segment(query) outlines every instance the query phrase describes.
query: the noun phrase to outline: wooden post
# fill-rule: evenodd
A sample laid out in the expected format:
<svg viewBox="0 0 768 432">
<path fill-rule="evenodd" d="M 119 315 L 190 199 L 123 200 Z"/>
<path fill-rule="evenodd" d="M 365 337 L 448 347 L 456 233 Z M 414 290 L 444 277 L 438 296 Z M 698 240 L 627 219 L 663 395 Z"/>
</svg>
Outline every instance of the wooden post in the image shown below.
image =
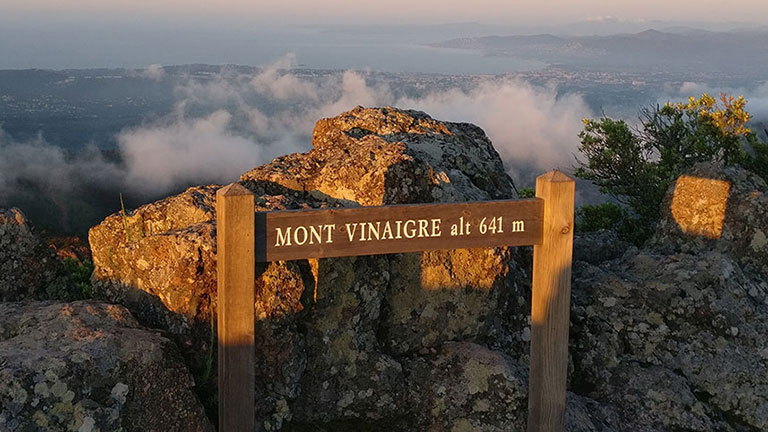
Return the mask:
<svg viewBox="0 0 768 432">
<path fill-rule="evenodd" d="M 218 324 L 218 347 L 219 431 L 254 431 L 254 302 L 255 256 L 254 196 L 249 190 L 237 183 L 233 183 L 217 191 L 216 212 L 217 218 Z"/>
<path fill-rule="evenodd" d="M 558 171 L 552 171 L 538 177 L 536 181 L 536 197 L 544 200 L 543 243 L 534 246 L 532 291 L 531 340 L 528 432 L 562 432 L 564 428 L 568 355 L 568 344 L 574 214 L 575 183 L 573 179 Z"/>
</svg>

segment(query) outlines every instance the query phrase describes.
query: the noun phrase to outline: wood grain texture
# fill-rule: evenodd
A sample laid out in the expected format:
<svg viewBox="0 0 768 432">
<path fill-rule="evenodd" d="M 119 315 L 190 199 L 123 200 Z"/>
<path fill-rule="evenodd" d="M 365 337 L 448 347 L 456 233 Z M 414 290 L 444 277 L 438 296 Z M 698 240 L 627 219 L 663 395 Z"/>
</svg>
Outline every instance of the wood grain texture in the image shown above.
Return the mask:
<svg viewBox="0 0 768 432">
<path fill-rule="evenodd" d="M 260 213 L 256 215 L 256 261 L 267 261 L 382 254 L 444 249 L 532 245 L 541 242 L 543 202 L 539 199 L 441 204 L 421 204 L 339 209 L 302 210 Z M 296 234 L 297 227 L 316 229 L 314 243 L 298 245 L 291 235 Z M 369 222 L 377 229 L 374 237 L 368 226 L 362 228 L 351 224 Z M 425 235 L 407 239 L 407 227 Z M 459 235 L 452 235 L 452 228 L 459 223 L 462 227 Z M 311 234 L 300 231 L 298 239 L 313 238 Z M 388 238 L 384 233 L 388 221 L 393 234 Z M 289 246 L 279 234 L 288 235 L 293 240 Z M 490 226 L 492 219 L 499 218 L 495 222 L 492 233 Z M 484 219 L 486 229 L 484 234 L 480 226 Z M 332 243 L 327 242 L 332 230 Z M 366 234 L 361 242 L 361 231 Z M 399 229 L 401 238 L 395 238 Z M 408 220 L 415 222 L 405 226 Z M 423 220 L 427 226 L 419 226 Z M 353 241 L 349 238 L 354 232 Z"/>
<path fill-rule="evenodd" d="M 217 191 L 216 211 L 217 217 L 218 327 L 219 411 L 219 431 L 254 431 L 254 283 L 255 279 L 254 238 L 254 195 L 236 182 Z"/>
<path fill-rule="evenodd" d="M 575 183 L 571 178 L 558 171 L 553 171 L 536 178 L 536 196 L 544 200 L 544 217 L 542 242 L 534 247 L 532 292 L 530 377 L 529 384 L 529 409 L 528 432 L 563 432 L 566 403 L 566 380 L 567 376 L 571 278 L 573 240 Z"/>
</svg>

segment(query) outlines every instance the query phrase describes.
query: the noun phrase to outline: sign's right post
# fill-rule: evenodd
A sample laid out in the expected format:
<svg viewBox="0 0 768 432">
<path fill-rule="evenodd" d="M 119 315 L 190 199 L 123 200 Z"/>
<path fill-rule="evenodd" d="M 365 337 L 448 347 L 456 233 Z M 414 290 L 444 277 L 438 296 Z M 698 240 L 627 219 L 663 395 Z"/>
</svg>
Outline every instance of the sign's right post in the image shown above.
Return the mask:
<svg viewBox="0 0 768 432">
<path fill-rule="evenodd" d="M 531 351 L 530 360 L 528 432 L 563 432 L 565 420 L 569 322 L 574 219 L 575 181 L 560 171 L 551 171 L 538 177 L 536 181 L 536 197 L 544 200 L 543 221 L 543 236 L 541 244 L 534 246 L 533 261 L 531 327 Z"/>
</svg>

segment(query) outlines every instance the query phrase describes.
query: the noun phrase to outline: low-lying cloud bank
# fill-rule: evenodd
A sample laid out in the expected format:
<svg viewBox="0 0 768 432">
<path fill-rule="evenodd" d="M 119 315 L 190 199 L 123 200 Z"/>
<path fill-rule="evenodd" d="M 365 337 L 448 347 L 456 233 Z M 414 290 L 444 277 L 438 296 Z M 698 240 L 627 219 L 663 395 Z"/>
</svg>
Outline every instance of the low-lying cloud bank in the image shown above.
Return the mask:
<svg viewBox="0 0 768 432">
<path fill-rule="evenodd" d="M 73 156 L 39 138 L 29 142 L 17 142 L 0 132 L 0 204 L 22 205 L 36 199 L 54 203 L 64 219 L 68 218 L 67 203 L 77 202 L 86 193 L 116 195 L 120 192 L 142 199 L 161 196 L 191 184 L 231 182 L 248 169 L 283 154 L 307 150 L 311 145 L 311 131 L 319 118 L 337 115 L 358 105 L 377 106 L 389 105 L 424 111 L 438 119 L 474 123 L 483 128 L 492 140 L 513 175 L 523 166 L 528 173 L 570 166 L 577 144 L 581 118 L 592 115 L 580 95 L 558 96 L 555 87 L 535 87 L 520 81 L 490 78 L 468 89 L 450 88 L 425 90 L 420 97 L 408 97 L 389 88 L 388 84 L 367 82 L 366 73 L 349 72 L 310 77 L 295 73 L 296 58 L 289 55 L 256 74 L 244 74 L 228 68 L 211 77 L 186 79 L 174 89 L 177 100 L 172 112 L 160 118 L 146 120 L 144 124 L 121 131 L 117 138 L 119 158 L 107 158 L 93 147 Z M 168 76 L 161 66 L 153 65 L 140 75 L 147 79 L 162 80 Z"/>
<path fill-rule="evenodd" d="M 319 118 L 337 115 L 358 105 L 369 106 L 389 105 L 425 111 L 437 119 L 475 123 L 485 130 L 512 171 L 521 166 L 540 171 L 558 167 L 570 167 L 582 118 L 592 114 L 579 94 L 559 96 L 555 87 L 537 87 L 515 80 L 489 79 L 468 90 L 455 88 L 431 90 L 421 97 L 398 96 L 385 84 L 374 85 L 367 82 L 364 74 L 350 71 L 314 79 L 305 78 L 293 72 L 295 58 L 289 55 L 254 76 L 226 70 L 205 81 L 191 79 L 176 89 L 178 100 L 174 114 L 158 122 L 122 132 L 119 137 L 120 154 L 125 158 L 128 187 L 144 191 L 166 189 L 174 185 L 202 180 L 227 181 L 256 164 L 265 162 L 279 155 L 309 149 L 313 126 Z"/>
</svg>

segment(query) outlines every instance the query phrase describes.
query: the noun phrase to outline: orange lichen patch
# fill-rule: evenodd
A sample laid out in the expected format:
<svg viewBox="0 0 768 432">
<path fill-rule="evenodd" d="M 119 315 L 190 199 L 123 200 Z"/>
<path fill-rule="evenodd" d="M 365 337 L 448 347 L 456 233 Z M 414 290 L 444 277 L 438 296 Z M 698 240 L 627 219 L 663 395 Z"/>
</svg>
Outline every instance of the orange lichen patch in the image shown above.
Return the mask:
<svg viewBox="0 0 768 432">
<path fill-rule="evenodd" d="M 106 308 L 107 315 L 114 320 L 120 322 L 126 319 L 126 310 L 120 306 L 112 305 L 107 305 Z"/>
<path fill-rule="evenodd" d="M 713 239 L 720 238 L 722 231 L 730 188 L 730 182 L 722 180 L 710 179 L 683 175 L 677 180 L 671 205 L 671 214 L 683 232 L 693 236 L 701 236 Z"/>
<path fill-rule="evenodd" d="M 90 329 L 86 327 L 77 327 L 70 333 L 70 337 L 75 341 L 90 341 L 98 339 L 105 337 L 105 333 L 103 331 Z"/>
<path fill-rule="evenodd" d="M 319 263 L 318 259 L 307 259 L 314 279 L 314 285 L 313 300 L 316 304 L 317 300 L 317 289 L 319 278 Z"/>
<path fill-rule="evenodd" d="M 74 311 L 71 305 L 65 305 L 60 309 L 59 314 L 61 316 L 72 316 Z"/>
</svg>

